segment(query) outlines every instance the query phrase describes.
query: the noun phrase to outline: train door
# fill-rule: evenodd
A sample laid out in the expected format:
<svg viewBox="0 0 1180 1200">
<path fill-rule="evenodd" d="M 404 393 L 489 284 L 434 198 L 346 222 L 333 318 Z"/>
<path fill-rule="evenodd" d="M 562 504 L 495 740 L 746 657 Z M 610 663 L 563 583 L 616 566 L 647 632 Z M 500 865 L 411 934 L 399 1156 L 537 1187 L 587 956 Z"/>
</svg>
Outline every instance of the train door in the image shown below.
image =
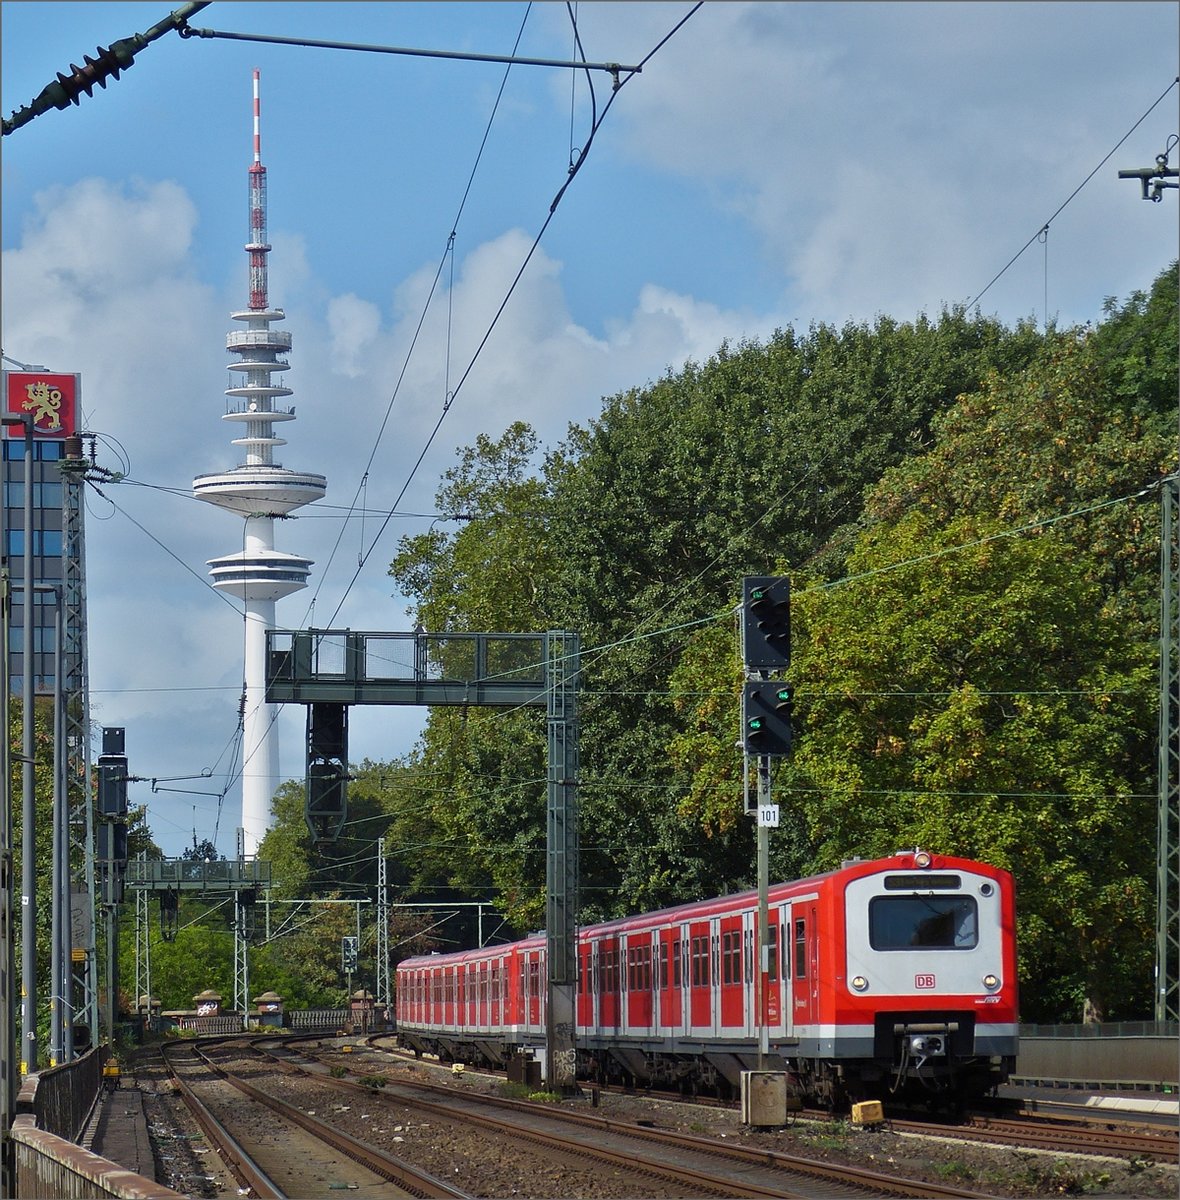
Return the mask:
<svg viewBox="0 0 1180 1200">
<path fill-rule="evenodd" d="M 689 962 L 690 966 L 689 991 L 689 1024 L 693 1032 L 712 1032 L 712 1006 L 711 933 L 709 921 L 689 923 Z"/>
<path fill-rule="evenodd" d="M 502 1024 L 515 1032 L 522 1026 L 522 999 L 520 988 L 523 978 L 523 968 L 521 964 L 521 955 L 518 949 L 509 949 L 504 955 L 501 966 L 502 974 Z"/>
<path fill-rule="evenodd" d="M 680 926 L 662 928 L 658 934 L 658 955 L 657 980 L 659 999 L 658 1024 L 663 1035 L 674 1035 L 680 1032 L 682 1020 L 682 973 L 680 967 Z"/>
<path fill-rule="evenodd" d="M 691 1030 L 691 975 L 690 952 L 691 946 L 690 927 L 687 923 L 676 926 L 675 960 L 673 964 L 674 984 L 679 996 L 680 1012 L 680 1024 L 677 1032 L 681 1036 L 687 1036 Z"/>
<path fill-rule="evenodd" d="M 792 1027 L 792 1007 L 790 991 L 790 954 L 791 910 L 789 904 L 769 910 L 768 947 L 764 967 L 765 1022 L 771 1038 L 790 1036 Z"/>
<path fill-rule="evenodd" d="M 743 915 L 738 913 L 722 917 L 719 922 L 719 954 L 720 960 L 719 985 L 719 1026 L 722 1033 L 730 1032 L 737 1033 L 745 1026 L 745 983 L 743 967 L 744 949 Z"/>
<path fill-rule="evenodd" d="M 629 1033 L 648 1033 L 653 1022 L 653 1003 L 651 937 L 650 931 L 629 934 L 626 940 L 625 986 L 626 990 L 626 1025 Z"/>
<path fill-rule="evenodd" d="M 542 1024 L 542 1015 L 541 1002 L 543 986 L 539 951 L 533 950 L 526 955 L 526 967 L 527 1025 L 534 1030 L 539 1030 Z"/>
<path fill-rule="evenodd" d="M 588 939 L 580 939 L 577 944 L 576 959 L 577 963 L 576 1008 L 575 1023 L 578 1030 L 585 1030 L 593 1026 L 593 984 L 592 957 L 593 945 Z"/>
<path fill-rule="evenodd" d="M 620 971 L 619 966 L 620 942 L 617 937 L 603 938 L 599 943 L 599 1025 L 602 1030 L 618 1029 L 621 1019 Z"/>
<path fill-rule="evenodd" d="M 792 972 L 793 1020 L 796 1025 L 811 1025 L 815 1022 L 818 1009 L 818 963 L 817 906 L 814 900 L 806 903 L 796 903 L 792 906 L 791 915 L 793 929 L 791 946 Z"/>
</svg>

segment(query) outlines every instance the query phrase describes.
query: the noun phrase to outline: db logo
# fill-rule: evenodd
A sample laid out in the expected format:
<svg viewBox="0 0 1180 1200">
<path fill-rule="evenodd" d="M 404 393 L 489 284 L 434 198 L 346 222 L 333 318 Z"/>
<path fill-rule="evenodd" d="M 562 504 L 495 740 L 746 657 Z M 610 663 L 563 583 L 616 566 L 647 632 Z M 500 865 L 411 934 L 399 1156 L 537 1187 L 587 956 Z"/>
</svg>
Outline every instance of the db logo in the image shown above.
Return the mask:
<svg viewBox="0 0 1180 1200">
<path fill-rule="evenodd" d="M 936 986 L 935 974 L 919 974 L 915 976 L 914 983 L 915 989 L 934 989 Z"/>
</svg>

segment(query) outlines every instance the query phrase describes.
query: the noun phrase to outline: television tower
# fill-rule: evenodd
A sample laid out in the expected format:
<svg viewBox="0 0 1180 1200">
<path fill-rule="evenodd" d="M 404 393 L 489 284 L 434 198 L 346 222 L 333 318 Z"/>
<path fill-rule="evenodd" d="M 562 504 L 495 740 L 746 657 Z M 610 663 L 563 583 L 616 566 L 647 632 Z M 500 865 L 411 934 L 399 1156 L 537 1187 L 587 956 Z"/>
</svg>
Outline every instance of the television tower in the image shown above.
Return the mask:
<svg viewBox="0 0 1180 1200">
<path fill-rule="evenodd" d="M 244 434 L 231 442 L 244 448 L 245 462 L 229 471 L 195 477 L 192 494 L 244 518 L 243 549 L 208 562 L 214 588 L 244 601 L 244 714 L 242 762 L 242 819 L 244 854 L 253 856 L 270 825 L 272 799 L 279 782 L 277 706 L 265 701 L 266 633 L 275 627 L 275 601 L 304 588 L 313 560 L 274 549 L 274 522 L 326 494 L 324 475 L 287 469 L 273 459 L 274 448 L 287 442 L 274 434 L 275 423 L 295 420 L 294 407 L 275 408 L 276 399 L 291 396 L 292 390 L 273 381 L 274 374 L 290 369 L 285 357 L 292 345 L 291 333 L 271 328 L 286 313 L 269 305 L 267 270 L 266 168 L 261 163 L 259 70 L 253 71 L 253 160 L 249 170 L 249 308 L 230 314 L 246 328 L 227 333 L 226 350 L 239 358 L 228 367 L 243 374 L 242 384 L 226 389 L 227 409 L 222 419 L 244 427 Z"/>
</svg>

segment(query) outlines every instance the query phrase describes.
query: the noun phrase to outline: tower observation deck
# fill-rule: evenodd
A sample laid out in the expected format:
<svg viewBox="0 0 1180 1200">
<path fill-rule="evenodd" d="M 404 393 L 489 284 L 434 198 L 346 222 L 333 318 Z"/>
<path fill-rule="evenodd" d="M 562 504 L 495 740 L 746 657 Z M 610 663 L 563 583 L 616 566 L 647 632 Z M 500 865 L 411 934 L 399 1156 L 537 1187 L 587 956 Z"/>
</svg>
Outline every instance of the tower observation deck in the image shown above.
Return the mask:
<svg viewBox="0 0 1180 1200">
<path fill-rule="evenodd" d="M 250 306 L 230 316 L 245 327 L 227 334 L 226 350 L 237 359 L 228 365 L 243 378 L 224 393 L 231 399 L 223 418 L 241 431 L 231 442 L 244 450 L 244 462 L 229 470 L 195 477 L 193 495 L 245 519 L 242 550 L 208 561 L 214 588 L 244 601 L 244 671 L 245 701 L 243 747 L 242 807 L 245 853 L 252 856 L 270 824 L 271 801 L 279 782 L 276 706 L 265 703 L 265 634 L 275 626 L 275 601 L 306 587 L 313 560 L 274 549 L 274 521 L 326 495 L 326 480 L 322 474 L 291 470 L 274 461 L 274 450 L 287 442 L 275 433 L 275 425 L 295 420 L 295 408 L 275 406 L 293 392 L 277 380 L 290 368 L 291 333 L 272 326 L 286 317 L 282 309 L 270 306 L 268 297 L 266 168 L 261 163 L 259 71 L 253 71 L 254 124 L 254 158 L 249 170 L 250 228 L 246 248 L 250 261 Z"/>
</svg>

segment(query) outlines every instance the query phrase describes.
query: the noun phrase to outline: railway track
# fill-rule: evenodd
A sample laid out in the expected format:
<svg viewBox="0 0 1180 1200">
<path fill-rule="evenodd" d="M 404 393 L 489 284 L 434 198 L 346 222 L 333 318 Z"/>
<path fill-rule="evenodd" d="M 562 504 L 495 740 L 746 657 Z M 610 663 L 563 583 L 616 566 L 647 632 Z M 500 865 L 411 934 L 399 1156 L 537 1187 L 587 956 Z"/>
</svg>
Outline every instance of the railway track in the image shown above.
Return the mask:
<svg viewBox="0 0 1180 1200">
<path fill-rule="evenodd" d="M 1020 1113 L 1014 1109 L 1010 1114 L 1001 1115 L 979 1112 L 969 1114 L 961 1123 L 890 1116 L 888 1124 L 894 1132 L 961 1140 L 982 1141 L 992 1145 L 1025 1148 L 1068 1154 L 1124 1158 L 1133 1161 L 1173 1165 L 1180 1162 L 1180 1134 L 1172 1126 L 1149 1131 L 1140 1127 L 1128 1128 L 1129 1122 L 1109 1118 L 1055 1117 L 1029 1112 Z M 834 1120 L 828 1112 L 805 1110 L 798 1117 L 820 1122 Z M 376 1052 L 392 1053 L 379 1035 L 366 1040 Z M 711 1106 L 717 1103 L 706 1098 L 705 1103 Z"/>
<path fill-rule="evenodd" d="M 1136 1160 L 1175 1164 L 1180 1160 L 1180 1137 L 1174 1129 L 1154 1132 L 1123 1128 L 1114 1123 L 1078 1122 L 1034 1116 L 1000 1119 L 976 1115 L 969 1118 L 962 1128 L 963 1136 L 973 1137 L 984 1136 L 990 1141 L 1061 1152 L 1122 1157 Z M 894 1122 L 894 1128 L 904 1129 L 906 1124 Z M 945 1136 L 945 1131 L 940 1129 L 937 1136 Z M 929 1133 L 929 1126 L 918 1126 Z"/>
<path fill-rule="evenodd" d="M 494 1136 L 533 1142 L 550 1155 L 578 1154 L 632 1174 L 627 1194 L 635 1195 L 635 1180 L 642 1179 L 640 1194 L 654 1197 L 653 1184 L 658 1181 L 673 1183 L 672 1196 L 695 1195 L 801 1197 L 901 1196 L 906 1197 L 974 1197 L 979 1193 L 739 1144 L 735 1142 L 643 1126 L 569 1108 L 462 1093 L 452 1087 L 400 1079 L 382 1088 L 383 1099 L 411 1102 L 415 1108 L 439 1118 L 468 1120 Z M 272 1051 L 284 1064 L 322 1077 L 324 1072 L 360 1074 L 373 1066 L 336 1051 L 317 1055 L 306 1045 L 296 1052 L 290 1044 Z M 364 1086 L 339 1076 L 334 1084 L 352 1090 Z M 574 1194 L 603 1194 L 598 1188 Z M 598 1172 L 591 1184 L 602 1181 Z"/>
<path fill-rule="evenodd" d="M 364 1143 L 237 1078 L 212 1061 L 202 1048 L 192 1043 L 168 1048 L 163 1057 L 171 1078 L 197 1122 L 242 1187 L 259 1200 L 283 1200 L 314 1195 L 337 1188 L 381 1200 L 411 1196 L 468 1200 L 466 1193 L 413 1166 Z"/>
</svg>

